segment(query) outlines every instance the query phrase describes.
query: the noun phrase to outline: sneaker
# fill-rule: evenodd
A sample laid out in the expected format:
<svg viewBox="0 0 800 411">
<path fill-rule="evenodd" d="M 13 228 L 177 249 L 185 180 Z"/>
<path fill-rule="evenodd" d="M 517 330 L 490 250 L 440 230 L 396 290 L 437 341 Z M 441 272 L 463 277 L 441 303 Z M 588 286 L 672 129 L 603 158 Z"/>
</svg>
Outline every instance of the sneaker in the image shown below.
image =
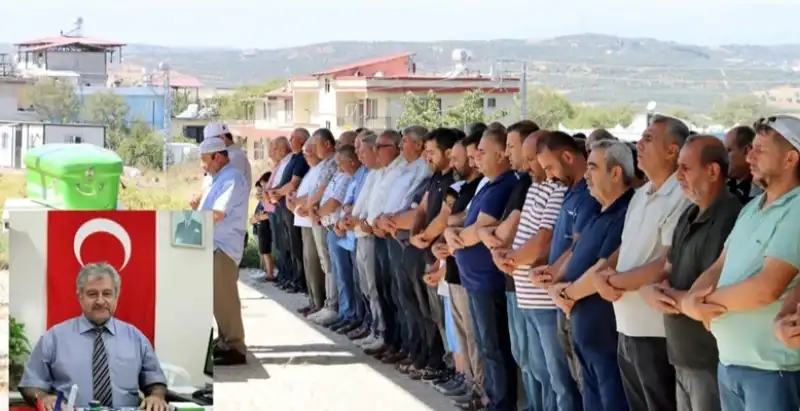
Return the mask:
<svg viewBox="0 0 800 411">
<path fill-rule="evenodd" d="M 332 325 L 340 321 L 338 314 L 338 313 L 331 311 L 327 313 L 319 318 L 318 324 L 326 327 L 330 327 Z"/>
<path fill-rule="evenodd" d="M 378 337 L 374 339 L 372 343 L 362 345 L 362 348 L 366 350 L 375 350 L 383 346 L 384 342 L 382 338 Z"/>
<path fill-rule="evenodd" d="M 376 337 L 371 334 L 361 339 L 355 340 L 353 341 L 357 346 L 362 347 L 369 345 L 370 345 L 375 342 L 376 338 Z"/>
<path fill-rule="evenodd" d="M 328 323 L 331 319 L 336 320 L 338 319 L 338 314 L 332 310 L 328 308 L 324 308 L 317 313 L 313 315 L 312 321 L 318 324 Z"/>
</svg>

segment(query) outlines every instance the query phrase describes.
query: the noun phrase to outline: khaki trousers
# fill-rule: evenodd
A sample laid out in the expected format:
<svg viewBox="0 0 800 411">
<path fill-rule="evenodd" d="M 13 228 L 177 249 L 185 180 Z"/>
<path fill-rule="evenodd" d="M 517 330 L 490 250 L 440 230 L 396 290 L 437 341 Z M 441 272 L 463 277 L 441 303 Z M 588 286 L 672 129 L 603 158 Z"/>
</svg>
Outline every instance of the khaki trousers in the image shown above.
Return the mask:
<svg viewBox="0 0 800 411">
<path fill-rule="evenodd" d="M 310 305 L 318 309 L 323 308 L 325 300 L 325 276 L 321 264 L 321 260 L 316 245 L 312 228 L 301 227 L 302 236 L 303 258 L 307 288 L 309 295 Z"/>
<path fill-rule="evenodd" d="M 238 291 L 238 265 L 230 257 L 220 250 L 214 250 L 214 257 L 213 280 L 214 290 L 213 294 L 214 302 L 213 310 L 220 336 L 220 340 L 224 342 L 227 347 L 244 354 L 248 351 L 243 338 L 245 338 L 240 299 Z"/>
<path fill-rule="evenodd" d="M 458 343 L 461 351 L 461 355 L 465 357 L 468 367 L 464 372 L 466 379 L 479 396 L 484 394 L 484 371 L 476 341 L 474 326 L 469 307 L 469 302 L 467 291 L 461 285 L 453 284 L 449 284 L 451 309 L 454 321 Z"/>
</svg>

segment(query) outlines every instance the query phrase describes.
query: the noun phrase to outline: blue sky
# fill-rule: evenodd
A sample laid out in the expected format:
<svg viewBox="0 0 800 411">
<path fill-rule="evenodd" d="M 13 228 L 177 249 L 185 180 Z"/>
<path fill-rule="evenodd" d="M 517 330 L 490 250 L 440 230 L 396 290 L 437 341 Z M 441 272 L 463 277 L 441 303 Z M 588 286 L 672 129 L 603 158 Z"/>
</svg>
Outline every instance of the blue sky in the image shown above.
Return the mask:
<svg viewBox="0 0 800 411">
<path fill-rule="evenodd" d="M 305 0 L 260 0 L 0 0 L 0 42 L 16 42 L 51 35 L 70 28 L 72 21 L 79 16 L 85 18 L 84 35 L 129 43 L 142 43 L 175 46 L 213 46 L 243 48 L 278 48 L 335 40 L 403 40 L 414 41 L 437 40 L 484 40 L 502 38 L 535 39 L 590 32 L 636 37 L 647 37 L 706 45 L 733 43 L 765 44 L 800 43 L 800 31 L 797 20 L 800 15 L 800 0 L 757 1 L 751 0 L 484 0 Z"/>
</svg>

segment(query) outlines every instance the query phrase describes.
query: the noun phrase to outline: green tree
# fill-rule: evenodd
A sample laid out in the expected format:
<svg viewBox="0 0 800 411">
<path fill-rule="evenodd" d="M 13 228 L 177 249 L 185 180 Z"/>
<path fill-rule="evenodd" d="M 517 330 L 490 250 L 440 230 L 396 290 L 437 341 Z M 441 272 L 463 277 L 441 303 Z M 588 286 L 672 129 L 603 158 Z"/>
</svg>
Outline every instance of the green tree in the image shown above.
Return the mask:
<svg viewBox="0 0 800 411">
<path fill-rule="evenodd" d="M 725 126 L 733 126 L 739 124 L 750 124 L 758 118 L 766 115 L 769 111 L 769 107 L 765 104 L 757 96 L 750 94 L 734 96 L 719 102 L 712 107 L 710 114 L 713 120 Z"/>
<path fill-rule="evenodd" d="M 254 110 L 255 104 L 253 98 L 261 97 L 268 92 L 280 87 L 285 82 L 282 80 L 273 80 L 264 84 L 258 85 L 247 85 L 238 87 L 230 93 L 217 95 L 208 100 L 208 104 L 213 105 L 216 109 L 218 117 L 225 120 L 237 120 L 252 119 L 254 116 Z"/>
<path fill-rule="evenodd" d="M 29 97 L 32 103 L 34 111 L 46 121 L 56 123 L 70 123 L 75 122 L 80 111 L 80 104 L 78 98 L 72 85 L 66 82 L 53 78 L 41 78 L 37 82 L 29 91 Z"/>
<path fill-rule="evenodd" d="M 489 123 L 508 115 L 508 110 L 502 109 L 498 110 L 486 115 L 484 108 L 484 102 L 485 94 L 478 90 L 466 92 L 458 104 L 447 109 L 442 117 L 443 123 L 449 126 L 463 128 L 476 122 Z"/>
<path fill-rule="evenodd" d="M 396 125 L 400 128 L 412 125 L 420 125 L 430 129 L 441 127 L 444 123 L 444 119 L 440 101 L 435 92 L 431 91 L 424 95 L 419 95 L 409 92 L 405 95 L 403 106 L 403 111 L 399 117 Z"/>
<path fill-rule="evenodd" d="M 537 87 L 528 87 L 527 108 L 527 115 L 524 117 L 537 123 L 541 128 L 548 129 L 556 129 L 558 125 L 575 116 L 575 109 L 569 100 L 555 90 L 545 87 L 535 86 Z"/>
<path fill-rule="evenodd" d="M 142 121 L 137 120 L 131 124 L 126 135 L 119 139 L 118 146 L 116 150 L 126 165 L 157 169 L 162 168 L 164 144 L 163 137 L 151 130 L 147 124 Z"/>
<path fill-rule="evenodd" d="M 108 131 L 121 131 L 125 130 L 127 123 L 127 118 L 130 112 L 130 108 L 123 97 L 110 91 L 106 91 L 91 95 L 85 101 L 83 108 L 83 117 L 85 121 L 105 125 Z"/>
<path fill-rule="evenodd" d="M 171 102 L 172 102 L 171 112 L 173 117 L 179 115 L 185 111 L 192 102 L 189 97 L 187 93 L 181 92 L 173 92 L 172 98 Z"/>
<path fill-rule="evenodd" d="M 634 109 L 628 106 L 579 106 L 573 108 L 573 117 L 562 122 L 570 128 L 612 128 L 618 125 L 627 126 L 632 122 L 635 113 Z"/>
</svg>

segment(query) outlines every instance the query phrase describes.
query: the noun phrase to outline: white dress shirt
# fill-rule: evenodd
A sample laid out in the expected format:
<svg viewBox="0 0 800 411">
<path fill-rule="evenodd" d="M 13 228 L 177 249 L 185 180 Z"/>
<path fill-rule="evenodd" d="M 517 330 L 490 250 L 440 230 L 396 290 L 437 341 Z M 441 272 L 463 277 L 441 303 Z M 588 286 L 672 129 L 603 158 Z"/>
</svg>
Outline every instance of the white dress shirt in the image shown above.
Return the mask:
<svg viewBox="0 0 800 411">
<path fill-rule="evenodd" d="M 421 157 L 410 163 L 406 162 L 397 168 L 395 172 L 397 175 L 388 186 L 389 191 L 381 213 L 393 214 L 407 210 L 412 207 L 413 198 L 421 184 L 432 174 L 430 168 L 424 158 Z"/>
<path fill-rule="evenodd" d="M 380 181 L 383 169 L 370 170 L 370 171 L 358 196 L 351 212 L 352 216 L 359 219 L 367 219 L 367 207 L 369 203 L 370 196 L 376 182 Z M 368 235 L 362 231 L 359 223 L 354 229 L 354 231 L 359 238 Z"/>
<path fill-rule="evenodd" d="M 380 180 L 375 182 L 375 186 L 370 194 L 369 201 L 367 208 L 367 221 L 371 226 L 382 212 L 393 181 L 401 174 L 397 170 L 408 162 L 402 156 L 398 156 L 393 162 L 382 170 Z"/>
</svg>

